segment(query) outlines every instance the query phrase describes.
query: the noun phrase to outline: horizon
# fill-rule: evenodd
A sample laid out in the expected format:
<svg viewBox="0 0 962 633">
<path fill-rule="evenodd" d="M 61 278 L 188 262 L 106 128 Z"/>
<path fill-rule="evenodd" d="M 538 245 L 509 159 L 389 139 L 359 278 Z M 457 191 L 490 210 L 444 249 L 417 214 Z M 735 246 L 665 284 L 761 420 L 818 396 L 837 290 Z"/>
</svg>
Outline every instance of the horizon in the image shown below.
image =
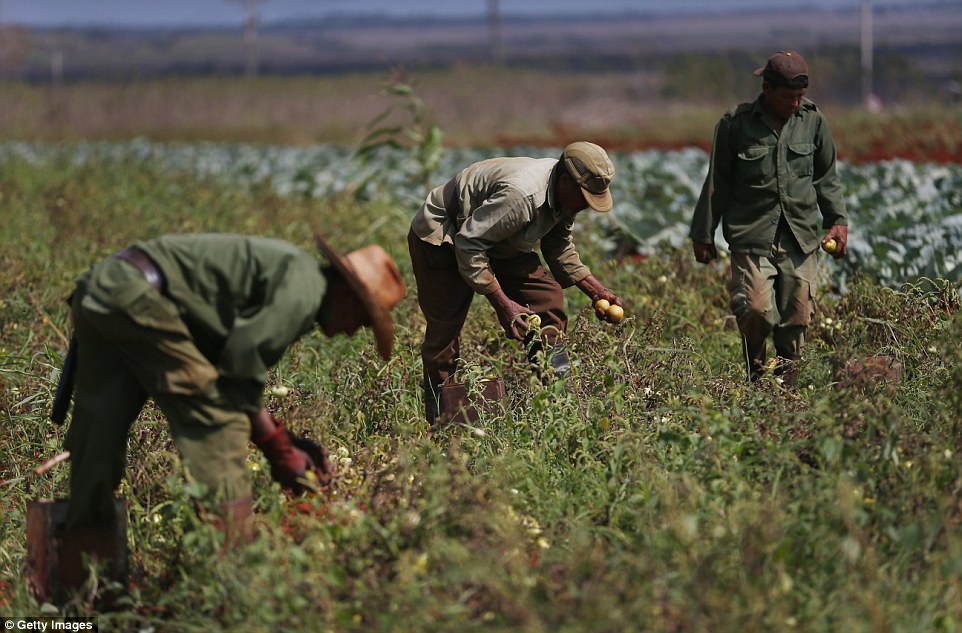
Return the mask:
<svg viewBox="0 0 962 633">
<path fill-rule="evenodd" d="M 245 21 L 245 9 L 239 0 L 167 0 L 163 3 L 144 0 L 43 0 L 0 0 L 0 24 L 13 24 L 44 28 L 127 27 L 137 28 L 208 27 L 238 26 Z M 749 11 L 764 11 L 775 13 L 801 9 L 849 11 L 860 9 L 862 0 L 729 0 L 722 3 L 715 0 L 677 0 L 669 4 L 658 0 L 606 0 L 603 7 L 585 8 L 584 0 L 516 0 L 510 3 L 501 1 L 500 12 L 504 18 L 526 18 L 549 15 L 611 17 L 622 15 L 641 15 L 728 14 Z M 409 0 L 403 3 L 392 0 L 327 0 L 322 4 L 312 0 L 260 0 L 256 11 L 262 27 L 299 20 L 338 19 L 419 19 L 426 18 L 445 19 L 486 18 L 488 10 L 488 0 Z M 871 0 L 874 11 L 954 4 L 947 0 Z"/>
</svg>

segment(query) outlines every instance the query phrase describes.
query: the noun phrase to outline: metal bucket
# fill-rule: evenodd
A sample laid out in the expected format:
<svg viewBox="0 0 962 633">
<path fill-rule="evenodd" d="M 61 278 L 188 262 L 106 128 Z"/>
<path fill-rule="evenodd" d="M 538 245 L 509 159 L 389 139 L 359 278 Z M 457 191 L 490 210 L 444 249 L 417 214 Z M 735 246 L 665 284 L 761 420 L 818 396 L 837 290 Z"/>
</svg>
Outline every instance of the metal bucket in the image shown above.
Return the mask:
<svg viewBox="0 0 962 633">
<path fill-rule="evenodd" d="M 128 554 L 126 508 L 123 499 L 114 499 L 114 505 L 116 520 L 108 524 L 77 529 L 65 529 L 69 500 L 35 499 L 27 502 L 26 530 L 27 552 L 27 575 L 30 588 L 38 601 L 62 605 L 81 589 L 95 595 L 100 587 L 88 585 L 92 573 L 84 560 L 94 561 L 103 568 L 99 579 L 117 582 L 126 587 L 128 575 Z M 54 464 L 64 460 L 70 453 L 64 453 L 34 470 L 37 475 L 41 475 Z M 107 600 L 113 600 L 108 591 Z"/>
</svg>

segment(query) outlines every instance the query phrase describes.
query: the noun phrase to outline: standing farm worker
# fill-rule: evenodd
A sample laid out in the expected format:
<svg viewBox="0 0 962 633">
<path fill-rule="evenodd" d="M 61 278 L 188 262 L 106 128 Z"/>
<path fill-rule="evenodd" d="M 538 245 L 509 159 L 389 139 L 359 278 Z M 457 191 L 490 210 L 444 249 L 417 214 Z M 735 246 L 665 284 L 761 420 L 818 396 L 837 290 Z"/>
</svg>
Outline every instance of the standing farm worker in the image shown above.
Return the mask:
<svg viewBox="0 0 962 633">
<path fill-rule="evenodd" d="M 695 259 L 704 265 L 717 256 L 713 237 L 720 221 L 731 252 L 730 307 L 738 322 L 750 381 L 758 378 L 767 364 L 767 338 L 772 334 L 777 360 L 774 371 L 789 387 L 797 381 L 802 350 L 815 308 L 815 282 L 819 244 L 836 259 L 846 256 L 847 217 L 836 167 L 836 149 L 827 120 L 815 104 L 804 96 L 809 84 L 808 65 L 801 55 L 790 50 L 776 53 L 753 74 L 762 77 L 762 92 L 754 102 L 744 103 L 728 111 L 716 125 L 708 174 L 693 214 L 690 233 Z M 820 240 L 819 218 L 826 234 Z"/>
<path fill-rule="evenodd" d="M 361 325 L 373 329 L 379 354 L 386 360 L 391 355 L 394 333 L 390 312 L 406 292 L 396 263 L 378 246 L 367 246 L 341 257 L 318 235 L 317 242 L 329 265 L 286 242 L 267 238 L 226 234 L 168 235 L 134 244 L 95 266 L 79 278 L 70 301 L 76 342 L 76 389 L 73 415 L 65 444 L 72 460 L 67 531 L 111 523 L 114 518 L 113 493 L 124 475 L 128 430 L 150 396 L 166 416 L 186 477 L 204 486 L 214 523 L 227 534 L 229 544 L 248 537 L 252 507 L 252 488 L 246 463 L 250 440 L 261 449 L 270 463 L 272 478 L 288 490 L 301 491 L 331 474 L 325 453 L 317 445 L 290 432 L 261 405 L 269 368 L 276 364 L 290 345 L 317 326 L 329 337 L 354 334 Z"/>
<path fill-rule="evenodd" d="M 605 150 L 594 144 L 582 141 L 567 145 L 560 158 L 501 157 L 485 160 L 466 167 L 451 180 L 431 192 L 414 217 L 407 237 L 420 304 L 427 326 L 421 349 L 426 415 L 429 422 L 437 420 L 439 387 L 456 372 L 460 351 L 460 334 L 475 293 L 483 295 L 493 308 L 508 338 L 527 343 L 528 357 L 533 363 L 542 350 L 554 372 L 565 376 L 569 359 L 561 341 L 567 325 L 563 289 L 575 285 L 595 302 L 601 299 L 620 306 L 622 301 L 596 279 L 581 260 L 572 237 L 572 227 L 578 213 L 587 208 L 606 213 L 614 207 L 609 189 L 615 170 Z M 540 315 L 541 338 L 535 341 L 524 320 L 531 314 Z M 536 251 L 538 246 L 552 275 L 547 274 Z M 600 319 L 605 311 L 597 310 Z"/>
</svg>

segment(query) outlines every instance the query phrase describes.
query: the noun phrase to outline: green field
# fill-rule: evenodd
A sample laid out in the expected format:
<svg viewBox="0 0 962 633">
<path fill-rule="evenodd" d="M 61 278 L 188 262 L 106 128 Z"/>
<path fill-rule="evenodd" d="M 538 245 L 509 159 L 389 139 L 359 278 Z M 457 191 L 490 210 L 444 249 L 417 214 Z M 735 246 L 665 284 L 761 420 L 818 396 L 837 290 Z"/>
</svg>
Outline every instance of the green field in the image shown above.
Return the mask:
<svg viewBox="0 0 962 633">
<path fill-rule="evenodd" d="M 5 156 L 0 167 L 0 425 L 0 614 L 33 615 L 51 609 L 35 603 L 25 585 L 24 505 L 32 495 L 64 495 L 68 469 L 31 482 L 30 468 L 61 450 L 64 431 L 46 420 L 69 328 L 65 303 L 75 275 L 132 241 L 170 232 L 227 231 L 274 235 L 310 249 L 310 226 L 322 223 L 331 242 L 342 250 L 377 241 L 396 257 L 410 288 L 399 309 L 396 354 L 388 364 L 377 360 L 370 335 L 330 340 L 315 332 L 293 347 L 273 374 L 271 383 L 290 388 L 285 399 L 267 395 L 268 407 L 297 431 L 311 431 L 336 456 L 337 478 L 330 498 L 290 499 L 268 480 L 266 463 L 252 447 L 249 463 L 255 484 L 258 541 L 248 549 L 221 557 L 216 534 L 193 516 L 191 490 L 177 475 L 177 460 L 161 414 L 149 407 L 132 430 L 127 478 L 119 493 L 127 500 L 133 577 L 122 608 L 100 615 L 101 630 L 162 631 L 690 631 L 953 632 L 962 630 L 962 458 L 962 357 L 958 291 L 938 279 L 888 288 L 855 274 L 841 296 L 823 289 L 798 388 L 787 391 L 771 376 L 746 386 L 739 360 L 739 340 L 727 307 L 725 268 L 696 266 L 687 250 L 665 247 L 643 260 L 609 260 L 605 226 L 588 214 L 579 223 L 586 263 L 627 302 L 629 319 L 619 328 L 595 321 L 581 293 L 567 294 L 573 374 L 568 386 L 533 381 L 522 350 L 505 340 L 491 310 L 479 300 L 464 332 L 465 377 L 501 374 L 508 385 L 507 405 L 478 424 L 430 431 L 421 420 L 419 346 L 422 329 L 404 240 L 414 200 L 363 195 L 349 188 L 323 197 L 279 193 L 266 179 L 241 187 L 211 167 L 202 175 L 160 164 L 149 155 L 118 160 L 96 154 L 78 161 L 80 151 Z M 892 356 L 903 368 L 900 378 L 873 384 L 845 371 L 847 361 L 874 355 Z M 59 613 L 96 614 L 89 597 L 79 596 Z"/>
</svg>

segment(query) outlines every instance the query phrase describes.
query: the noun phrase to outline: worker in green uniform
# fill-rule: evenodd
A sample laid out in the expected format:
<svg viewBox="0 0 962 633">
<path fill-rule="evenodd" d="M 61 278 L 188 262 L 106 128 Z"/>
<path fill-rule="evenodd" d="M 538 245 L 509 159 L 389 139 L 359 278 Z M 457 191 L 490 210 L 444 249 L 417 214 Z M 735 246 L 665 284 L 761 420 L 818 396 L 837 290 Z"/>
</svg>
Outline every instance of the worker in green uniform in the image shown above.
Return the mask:
<svg viewBox="0 0 962 633">
<path fill-rule="evenodd" d="M 114 517 L 113 493 L 124 475 L 128 431 L 149 396 L 165 415 L 186 476 L 206 489 L 209 513 L 231 539 L 246 537 L 252 511 L 251 484 L 245 461 L 251 439 L 270 461 L 272 477 L 286 488 L 297 490 L 330 473 L 324 452 L 316 445 L 291 433 L 261 405 L 269 368 L 278 362 L 289 346 L 317 325 L 329 338 L 341 333 L 351 336 L 362 325 L 373 329 L 380 356 L 389 358 L 395 336 L 390 312 L 406 292 L 396 263 L 380 247 L 370 246 L 339 256 L 320 236 L 316 239 L 329 264 L 323 265 L 313 256 L 285 242 L 267 238 L 225 234 L 168 235 L 149 241 L 139 242 L 96 265 L 78 279 L 70 301 L 75 334 L 77 365 L 73 415 L 65 443 L 72 460 L 67 530 L 109 523 Z"/>
<path fill-rule="evenodd" d="M 742 104 L 725 113 L 716 126 L 707 177 L 694 211 L 690 232 L 695 260 L 706 264 L 717 256 L 713 237 L 720 221 L 731 253 L 730 305 L 742 336 L 749 379 L 758 379 L 767 364 L 767 338 L 772 335 L 777 359 L 774 371 L 790 386 L 797 380 L 802 350 L 815 307 L 816 255 L 819 245 L 834 242 L 833 257 L 840 258 L 847 254 L 847 216 L 836 166 L 836 147 L 825 115 L 805 96 L 809 83 L 808 65 L 800 53 L 784 50 L 770 57 L 766 65 L 753 73 L 762 77 L 762 92 L 755 101 Z M 819 237 L 819 219 L 826 235 Z"/>
<path fill-rule="evenodd" d="M 577 214 L 588 208 L 604 213 L 614 208 L 609 186 L 616 170 L 604 149 L 595 144 L 581 141 L 569 144 L 558 158 L 500 157 L 477 162 L 461 170 L 453 179 L 431 191 L 413 218 L 407 240 L 417 285 L 418 301 L 428 326 L 421 346 L 426 419 L 433 423 L 446 412 L 438 410 L 440 387 L 455 374 L 460 354 L 460 333 L 475 294 L 483 295 L 493 308 L 508 338 L 526 343 L 531 360 L 544 351 L 554 372 L 564 376 L 568 371 L 568 357 L 560 339 L 567 327 L 563 289 L 575 285 L 595 303 L 599 298 L 620 306 L 622 301 L 608 289 L 582 263 L 571 233 Z M 526 325 L 525 316 L 533 314 L 540 316 L 541 336 L 537 341 Z M 539 248 L 552 275 L 547 274 L 537 252 Z"/>
</svg>

